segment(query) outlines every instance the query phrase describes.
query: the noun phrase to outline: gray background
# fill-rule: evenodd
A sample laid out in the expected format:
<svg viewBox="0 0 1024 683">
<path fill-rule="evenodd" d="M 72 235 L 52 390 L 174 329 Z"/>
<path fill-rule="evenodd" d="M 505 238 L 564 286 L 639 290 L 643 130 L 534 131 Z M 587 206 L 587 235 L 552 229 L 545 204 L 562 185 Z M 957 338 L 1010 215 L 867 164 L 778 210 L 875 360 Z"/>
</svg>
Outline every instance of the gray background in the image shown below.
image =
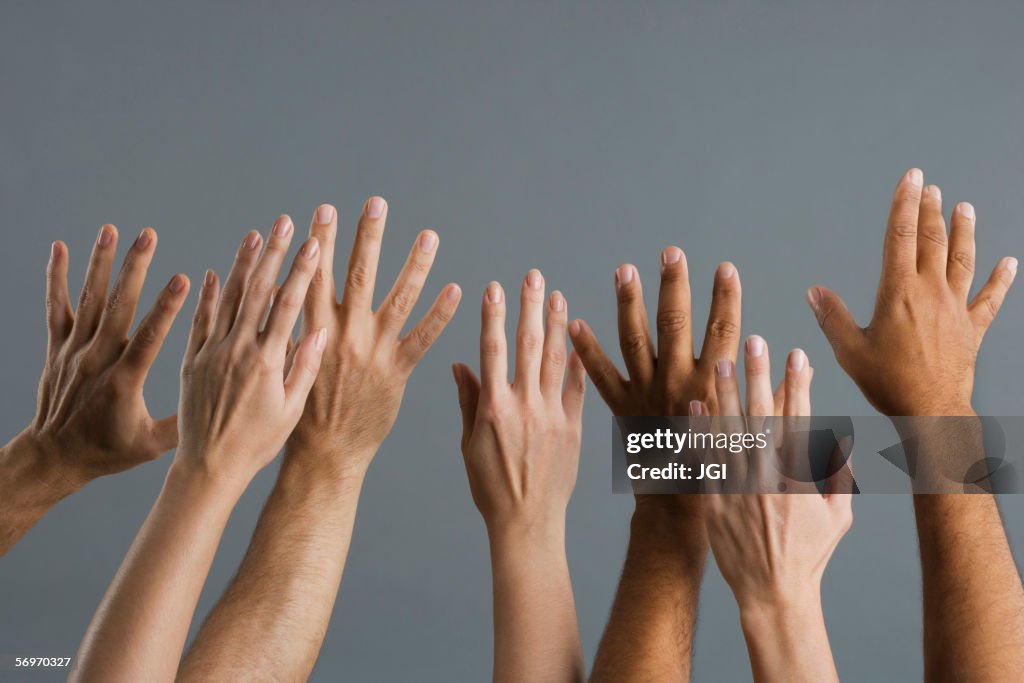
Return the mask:
<svg viewBox="0 0 1024 683">
<path fill-rule="evenodd" d="M 364 197 L 379 192 L 392 203 L 380 281 L 394 277 L 417 230 L 433 226 L 443 238 L 429 297 L 451 279 L 467 292 L 462 310 L 410 382 L 403 410 L 367 481 L 341 595 L 314 680 L 485 680 L 491 657 L 489 564 L 484 529 L 469 497 L 458 447 L 459 417 L 448 366 L 456 359 L 476 362 L 479 295 L 492 277 L 514 291 L 525 270 L 539 266 L 608 345 L 615 347 L 612 271 L 623 260 L 637 263 L 653 303 L 659 250 L 674 243 L 688 251 L 698 318 L 705 316 L 713 271 L 724 258 L 737 263 L 745 286 L 745 332 L 761 332 L 777 354 L 801 344 L 816 367 L 814 399 L 817 414 L 868 414 L 869 409 L 836 365 L 803 299 L 806 286 L 821 281 L 841 292 L 862 322 L 871 310 L 890 189 L 906 167 L 920 165 L 951 202 L 967 198 L 978 206 L 979 265 L 986 272 L 1002 254 L 1022 255 L 1022 12 L 1014 3 L 976 3 L 960 8 L 933 3 L 752 3 L 429 3 L 163 3 L 3 2 L 0 26 L 0 203 L 4 218 L 0 295 L 5 331 L 0 408 L 1 433 L 12 437 L 30 418 L 44 341 L 44 268 L 51 239 L 69 243 L 76 291 L 97 226 L 113 221 L 127 241 L 145 224 L 161 233 L 145 302 L 179 269 L 197 280 L 207 266 L 224 273 L 246 228 L 267 229 L 282 211 L 304 226 L 318 201 L 340 206 L 344 252 Z M 57 507 L 0 562 L 0 654 L 70 656 L 161 484 L 166 459 L 93 484 Z M 900 495 L 856 500 L 854 527 L 839 547 L 825 576 L 824 599 L 837 665 L 845 681 L 904 681 L 921 677 L 919 581 L 910 500 Z M 579 482 L 569 511 L 568 544 L 584 646 L 590 662 L 606 619 L 624 553 L 631 499 L 610 494 L 607 410 L 591 390 Z M 1010 296 L 979 360 L 975 406 L 988 414 L 1022 415 L 1024 298 Z M 703 591 L 695 662 L 698 680 L 731 681 L 750 676 L 733 601 L 711 562 Z M 272 467 L 255 481 L 232 517 L 199 607 L 197 625 L 236 568 L 274 475 Z M 187 321 L 182 316 L 149 380 L 146 394 L 155 415 L 173 411 Z M 1024 542 L 1024 497 L 1002 501 L 1014 542 Z M 19 680 L 42 681 L 55 676 L 37 671 Z"/>
</svg>

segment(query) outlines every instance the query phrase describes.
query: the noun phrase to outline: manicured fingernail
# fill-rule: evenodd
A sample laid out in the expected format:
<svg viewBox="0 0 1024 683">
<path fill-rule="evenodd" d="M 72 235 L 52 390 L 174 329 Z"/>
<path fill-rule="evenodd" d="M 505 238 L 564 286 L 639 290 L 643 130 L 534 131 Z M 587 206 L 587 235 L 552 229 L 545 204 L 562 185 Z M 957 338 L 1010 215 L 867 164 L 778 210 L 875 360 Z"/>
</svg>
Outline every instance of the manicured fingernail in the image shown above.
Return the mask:
<svg viewBox="0 0 1024 683">
<path fill-rule="evenodd" d="M 327 334 L 326 328 L 323 327 L 318 330 L 315 342 L 315 346 L 317 350 L 321 352 L 325 349 Z"/>
<path fill-rule="evenodd" d="M 527 285 L 530 289 L 537 290 L 541 289 L 543 280 L 540 271 L 536 269 L 531 269 L 528 273 L 526 279 Z"/>
<path fill-rule="evenodd" d="M 487 294 L 486 294 L 488 302 L 492 304 L 497 304 L 501 302 L 503 297 L 502 289 L 499 283 L 495 282 L 490 282 L 487 288 Z"/>
<path fill-rule="evenodd" d="M 634 275 L 634 268 L 629 264 L 620 266 L 616 271 L 615 276 L 617 287 L 620 287 L 633 281 Z"/>
<path fill-rule="evenodd" d="M 972 204 L 967 202 L 963 202 L 959 204 L 958 209 L 959 213 L 966 218 L 974 220 L 975 216 L 975 209 Z"/>
<path fill-rule="evenodd" d="M 565 302 L 563 297 L 561 293 L 557 290 L 553 292 L 550 298 L 550 305 L 552 310 L 556 312 L 560 312 L 564 310 L 565 306 Z"/>
<path fill-rule="evenodd" d="M 747 353 L 752 357 L 759 357 L 764 353 L 765 344 L 764 339 L 757 335 L 752 335 L 747 339 L 746 346 Z"/>
<path fill-rule="evenodd" d="M 678 263 L 682 257 L 682 251 L 676 247 L 668 247 L 662 251 L 662 264 L 666 266 Z"/>
<path fill-rule="evenodd" d="M 911 184 L 917 187 L 921 187 L 923 184 L 923 172 L 919 168 L 914 168 L 909 170 L 906 177 Z"/>
<path fill-rule="evenodd" d="M 806 361 L 806 357 L 803 351 L 799 349 L 795 349 L 788 355 L 788 364 L 790 368 L 795 371 L 800 371 L 805 367 Z"/>
<path fill-rule="evenodd" d="M 171 292 L 176 294 L 181 292 L 184 288 L 185 284 L 184 278 L 180 275 L 176 275 L 171 278 L 168 287 Z"/>
<path fill-rule="evenodd" d="M 813 287 L 807 290 L 806 294 L 806 298 L 809 305 L 814 312 L 817 312 L 820 301 L 820 294 L 817 288 Z"/>
<path fill-rule="evenodd" d="M 135 242 L 137 249 L 144 249 L 148 247 L 152 240 L 151 234 L 149 230 L 144 228 L 140 233 L 137 238 Z"/>
<path fill-rule="evenodd" d="M 366 215 L 370 218 L 378 218 L 382 216 L 385 206 L 384 200 L 380 197 L 375 196 L 369 199 L 366 206 Z"/>
<path fill-rule="evenodd" d="M 728 279 L 734 276 L 736 271 L 733 265 L 729 263 L 721 263 L 717 270 L 717 274 L 719 278 L 724 279 Z"/>
<path fill-rule="evenodd" d="M 262 239 L 260 233 L 252 233 L 243 241 L 243 245 L 246 249 L 253 250 L 257 249 L 260 244 Z"/>
<path fill-rule="evenodd" d="M 205 274 L 204 281 L 204 287 L 211 287 L 214 283 L 215 279 L 215 275 L 214 270 L 208 269 Z"/>
<path fill-rule="evenodd" d="M 279 237 L 287 237 L 292 232 L 293 224 L 290 218 L 286 215 L 281 215 L 275 223 L 272 233 Z"/>
<path fill-rule="evenodd" d="M 456 284 L 452 284 L 447 287 L 445 295 L 448 301 L 453 303 L 459 301 L 461 294 L 461 288 Z"/>
<path fill-rule="evenodd" d="M 925 193 L 930 197 L 937 199 L 941 199 L 941 191 L 939 187 L 935 185 L 928 185 L 925 189 Z"/>
<path fill-rule="evenodd" d="M 306 259 L 314 259 L 319 253 L 319 244 L 317 238 L 312 237 L 302 246 L 301 253 Z"/>
<path fill-rule="evenodd" d="M 421 236 L 419 240 L 419 246 L 422 251 L 428 253 L 432 253 L 438 245 L 438 236 L 432 231 L 425 231 Z"/>
<path fill-rule="evenodd" d="M 1006 260 L 1006 268 L 1011 274 L 1015 276 L 1017 272 L 1018 266 L 1018 260 L 1013 257 L 1008 257 Z"/>
<path fill-rule="evenodd" d="M 108 246 L 111 242 L 113 238 L 113 232 L 110 226 L 105 225 L 100 228 L 98 239 L 98 245 L 102 247 Z"/>
<path fill-rule="evenodd" d="M 695 400 L 691 400 L 689 404 L 689 413 L 691 416 L 698 417 L 702 415 L 703 411 L 703 405 L 701 401 Z"/>
<path fill-rule="evenodd" d="M 328 204 L 321 204 L 317 210 L 317 222 L 322 225 L 330 223 L 335 215 L 335 211 L 334 207 Z"/>
<path fill-rule="evenodd" d="M 569 327 L 569 331 L 570 335 L 574 337 L 579 335 L 582 329 L 581 324 L 578 320 L 575 320 L 570 323 Z"/>
<path fill-rule="evenodd" d="M 721 377 L 727 378 L 732 376 L 732 362 L 728 360 L 720 360 L 716 362 L 716 373 Z"/>
</svg>

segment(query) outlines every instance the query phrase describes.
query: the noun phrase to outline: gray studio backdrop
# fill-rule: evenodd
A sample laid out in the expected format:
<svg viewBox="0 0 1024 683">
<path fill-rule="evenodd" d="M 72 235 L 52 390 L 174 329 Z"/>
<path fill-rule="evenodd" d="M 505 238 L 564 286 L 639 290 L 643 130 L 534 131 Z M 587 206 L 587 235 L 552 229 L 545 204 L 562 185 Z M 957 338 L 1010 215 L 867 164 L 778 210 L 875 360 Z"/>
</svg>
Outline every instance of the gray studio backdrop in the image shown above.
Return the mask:
<svg viewBox="0 0 1024 683">
<path fill-rule="evenodd" d="M 870 414 L 870 409 L 836 364 L 803 299 L 808 284 L 828 283 L 866 323 L 877 279 L 883 226 L 892 186 L 907 167 L 919 164 L 951 203 L 965 198 L 978 206 L 978 262 L 985 275 L 1000 255 L 1023 255 L 1023 13 L 1010 3 L 945 6 L 933 2 L 765 3 L 302 3 L 53 3 L 4 0 L 0 8 L 0 206 L 4 217 L 0 301 L 4 324 L 0 433 L 12 437 L 29 420 L 44 347 L 44 269 L 51 239 L 69 243 L 76 292 L 98 225 L 113 221 L 126 244 L 146 224 L 159 230 L 159 246 L 144 296 L 146 304 L 176 270 L 198 280 L 207 266 L 225 273 L 242 234 L 253 226 L 265 232 L 283 211 L 304 227 L 318 202 L 335 202 L 342 216 L 339 249 L 346 253 L 357 213 L 368 194 L 384 194 L 391 204 L 379 294 L 397 272 L 418 229 L 433 226 L 442 238 L 428 298 L 449 280 L 465 289 L 463 308 L 411 379 L 399 421 L 370 470 L 336 612 L 313 679 L 319 681 L 477 681 L 489 677 L 491 653 L 489 562 L 484 528 L 469 496 L 458 446 L 460 422 L 449 364 L 477 360 L 478 303 L 487 280 L 498 279 L 513 293 L 527 268 L 539 267 L 608 346 L 616 347 L 612 269 L 625 260 L 638 265 L 650 304 L 656 300 L 659 249 L 673 243 L 687 250 L 698 319 L 706 315 L 714 268 L 725 258 L 737 263 L 744 285 L 744 332 L 763 334 L 778 360 L 789 347 L 803 346 L 816 369 L 813 397 L 817 414 Z M 0 562 L 0 676 L 5 680 L 56 681 L 61 674 L 7 669 L 13 656 L 70 656 L 161 485 L 169 457 L 93 484 L 58 506 Z M 921 678 L 918 564 L 910 499 L 900 496 L 865 496 L 855 501 L 855 524 L 836 552 L 824 579 L 824 604 L 839 672 L 848 681 L 904 681 Z M 568 544 L 584 648 L 592 661 L 622 565 L 632 500 L 610 494 L 609 413 L 590 388 L 579 482 L 569 510 Z M 977 372 L 976 406 L 991 415 L 1024 415 L 1023 291 L 1013 291 L 986 341 Z M 733 682 L 750 676 L 733 598 L 710 561 L 700 606 L 696 679 Z M 244 551 L 277 467 L 260 474 L 234 512 L 199 606 L 193 632 L 230 579 Z M 189 312 L 177 322 L 145 390 L 154 414 L 173 412 Z M 1024 543 L 1024 497 L 1002 500 L 1013 542 Z"/>
</svg>

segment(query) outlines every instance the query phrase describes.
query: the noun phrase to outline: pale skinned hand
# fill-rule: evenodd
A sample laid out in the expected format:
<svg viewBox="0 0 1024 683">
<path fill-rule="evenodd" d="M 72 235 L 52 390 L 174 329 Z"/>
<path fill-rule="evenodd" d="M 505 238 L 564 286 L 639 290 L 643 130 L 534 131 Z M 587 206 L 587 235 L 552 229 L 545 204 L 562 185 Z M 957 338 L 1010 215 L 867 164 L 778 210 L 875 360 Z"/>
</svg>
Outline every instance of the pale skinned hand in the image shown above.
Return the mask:
<svg viewBox="0 0 1024 683">
<path fill-rule="evenodd" d="M 821 579 L 826 565 L 838 543 L 852 523 L 852 480 L 845 466 L 827 482 L 828 495 L 822 496 L 817 491 L 797 493 L 712 493 L 704 496 L 704 516 L 709 542 L 719 567 L 742 609 L 748 606 L 794 605 L 818 600 Z M 741 423 L 746 415 L 752 423 L 745 430 L 755 432 L 762 430 L 762 417 L 776 416 L 784 418 L 773 425 L 786 424 L 785 418 L 808 417 L 811 411 L 810 386 L 813 372 L 803 351 L 793 349 L 787 360 L 785 377 L 777 392 L 772 392 L 768 349 L 762 337 L 751 336 L 745 346 L 746 404 L 744 410 L 733 361 L 724 359 L 720 362 L 716 382 L 718 403 L 724 422 L 736 417 Z M 734 459 L 766 481 L 786 478 L 778 475 L 779 464 L 767 462 L 766 458 L 786 456 L 771 447 L 766 450 L 752 450 Z M 705 415 L 702 404 L 694 402 L 690 415 Z M 776 428 L 773 442 L 781 446 L 786 436 L 780 438 Z M 742 476 L 741 472 L 730 472 L 730 476 Z"/>
<path fill-rule="evenodd" d="M 265 249 L 261 255 L 262 236 L 253 231 L 244 239 L 218 299 L 218 279 L 211 270 L 205 278 L 182 368 L 182 388 L 179 409 L 180 442 L 174 464 L 206 472 L 216 479 L 244 487 L 258 471 L 275 457 L 300 417 L 309 391 L 316 377 L 327 337 L 323 329 L 309 334 L 296 346 L 286 375 L 289 340 L 318 261 L 320 248 L 316 238 L 309 238 L 296 255 L 290 273 L 271 302 L 275 283 L 294 231 L 291 219 L 282 215 L 275 224 Z"/>
<path fill-rule="evenodd" d="M 76 488 L 101 475 L 119 472 L 158 457 L 177 444 L 176 416 L 153 420 L 142 396 L 146 376 L 189 290 L 189 281 L 184 275 L 176 274 L 158 296 L 156 303 L 133 334 L 131 327 L 146 274 L 156 248 L 157 232 L 145 227 L 129 249 L 112 291 L 107 293 L 119 233 L 113 225 L 105 225 L 99 230 L 76 311 L 71 310 L 67 281 L 69 255 L 64 242 L 54 242 L 48 267 L 47 306 L 48 346 L 45 365 L 39 385 L 36 417 L 22 435 L 63 479 Z"/>
<path fill-rule="evenodd" d="M 923 188 L 923 173 L 913 168 L 897 184 L 884 241 L 882 272 L 874 313 L 868 327 L 860 328 L 838 296 L 822 286 L 811 287 L 807 294 L 809 303 L 840 364 L 876 409 L 888 416 L 941 415 L 970 415 L 975 362 L 984 334 L 993 321 L 1016 274 L 1018 260 L 1008 257 L 1001 260 L 974 299 L 969 298 L 975 267 L 975 208 L 962 202 L 953 209 L 948 236 L 943 216 L 940 189 L 933 185 Z"/>
<path fill-rule="evenodd" d="M 326 328 L 327 346 L 319 377 L 306 402 L 305 411 L 288 443 L 289 454 L 303 453 L 319 466 L 330 466 L 336 475 L 362 475 L 395 422 L 409 375 L 455 314 L 462 290 L 453 282 L 445 286 L 423 318 L 403 337 L 402 330 L 419 298 L 436 255 L 439 239 L 432 229 L 420 232 L 396 281 L 378 309 L 373 311 L 373 295 L 388 207 L 383 198 L 373 196 L 365 203 L 356 233 L 339 304 L 333 276 L 333 257 L 338 214 L 332 205 L 321 205 L 314 216 L 310 232 L 323 242 L 316 274 L 305 301 L 302 329 Z"/>
<path fill-rule="evenodd" d="M 574 353 L 567 357 L 565 337 L 567 310 L 565 298 L 556 290 L 545 303 L 543 275 L 532 269 L 522 283 L 520 318 L 516 338 L 515 376 L 511 385 L 508 380 L 504 290 L 496 281 L 488 285 L 482 305 L 482 326 L 480 342 L 481 374 L 479 380 L 466 364 L 453 365 L 463 420 L 462 450 L 473 499 L 489 529 L 513 523 L 538 524 L 557 519 L 563 525 L 566 507 L 576 482 L 581 440 L 581 424 L 585 382 L 583 365 Z"/>
</svg>

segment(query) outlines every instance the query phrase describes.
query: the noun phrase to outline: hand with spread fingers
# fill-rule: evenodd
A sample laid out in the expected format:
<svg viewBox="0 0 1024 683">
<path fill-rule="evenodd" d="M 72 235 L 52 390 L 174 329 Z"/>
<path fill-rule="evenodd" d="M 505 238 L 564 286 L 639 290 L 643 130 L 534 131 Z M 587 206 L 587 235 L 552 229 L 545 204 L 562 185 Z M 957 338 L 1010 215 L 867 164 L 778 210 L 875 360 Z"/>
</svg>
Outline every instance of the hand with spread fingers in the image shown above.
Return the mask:
<svg viewBox="0 0 1024 683">
<path fill-rule="evenodd" d="M 324 330 L 309 334 L 296 346 L 286 373 L 288 343 L 320 254 L 316 238 L 309 239 L 300 250 L 273 304 L 270 299 L 293 232 L 290 219 L 283 215 L 276 223 L 264 251 L 259 233 L 247 235 L 218 299 L 218 280 L 212 272 L 204 279 L 183 364 L 179 413 L 180 443 L 159 496 L 89 626 L 70 674 L 71 681 L 174 681 L 194 609 L 228 517 L 252 477 L 273 459 L 301 416 L 305 400 L 317 374 L 326 338 Z"/>
<path fill-rule="evenodd" d="M 183 662 L 178 680 L 307 680 L 316 663 L 338 592 L 353 531 L 359 497 L 369 464 L 392 427 L 412 371 L 455 314 L 462 292 L 454 282 L 445 286 L 423 317 L 403 335 L 403 328 L 419 298 L 440 245 L 438 234 L 424 229 L 416 237 L 403 269 L 379 309 L 373 311 L 373 294 L 388 208 L 382 197 L 371 197 L 363 206 L 339 302 L 332 270 L 337 230 L 337 210 L 327 203 L 315 210 L 309 234 L 321 244 L 315 273 L 304 301 L 298 293 L 279 292 L 275 302 L 293 307 L 303 303 L 302 333 L 325 330 L 325 349 L 319 373 L 296 427 L 288 439 L 281 469 L 238 573 L 196 637 Z"/>
<path fill-rule="evenodd" d="M 480 379 L 464 364 L 453 365 L 463 420 L 462 449 L 473 499 L 484 519 L 490 540 L 494 596 L 494 681 L 583 681 L 585 676 L 565 547 L 565 514 L 576 480 L 581 442 L 581 427 L 585 372 L 576 354 L 566 355 L 567 304 L 560 292 L 552 292 L 545 307 L 544 278 L 538 270 L 530 270 L 522 284 L 520 317 L 516 337 L 516 357 L 513 383 L 508 383 L 505 294 L 498 282 L 489 283 L 483 300 L 480 345 Z"/>
<path fill-rule="evenodd" d="M 828 641 L 821 604 L 820 583 L 827 563 L 852 521 L 852 475 L 845 464 L 827 481 L 828 494 L 820 495 L 816 489 L 792 489 L 787 493 L 732 493 L 719 481 L 710 483 L 712 492 L 704 496 L 704 517 L 707 534 L 716 562 L 738 603 L 755 682 L 798 681 L 838 681 Z M 768 349 L 763 339 L 752 335 L 745 344 L 746 411 L 742 404 L 733 361 L 726 359 L 719 361 L 716 383 L 716 399 L 722 417 L 709 419 L 703 404 L 695 401 L 690 408 L 696 431 L 707 432 L 703 426 L 713 419 L 716 431 L 761 432 L 764 417 L 780 416 L 785 436 L 775 427 L 769 448 L 729 454 L 740 477 L 750 469 L 766 480 L 785 469 L 781 460 L 809 457 L 806 448 L 786 456 L 787 440 L 801 441 L 799 431 L 807 431 L 804 422 L 810 414 L 810 389 L 812 370 L 803 351 L 794 349 L 788 356 L 784 380 L 776 397 L 772 393 Z M 772 419 L 768 428 L 781 423 Z"/>
<path fill-rule="evenodd" d="M 131 329 L 143 284 L 156 248 L 157 234 L 152 228 L 144 228 L 129 249 L 113 289 L 107 294 L 119 234 L 113 225 L 103 225 L 97 237 L 77 308 L 71 309 L 67 280 L 69 256 L 67 247 L 60 241 L 53 243 L 47 273 L 46 309 L 49 341 L 37 399 L 37 413 L 31 424 L 0 451 L 0 553 L 6 552 L 53 504 L 99 476 L 119 472 L 156 458 L 177 444 L 176 416 L 155 420 L 150 415 L 143 397 L 143 387 L 150 368 L 188 292 L 189 282 L 185 275 L 176 274 L 158 296 L 156 303 L 133 333 Z"/>
<path fill-rule="evenodd" d="M 652 341 L 637 268 L 626 263 L 615 272 L 620 347 L 629 378 L 624 378 L 602 350 L 590 328 L 581 320 L 572 321 L 569 330 L 572 342 L 594 384 L 614 416 L 686 416 L 690 401 L 701 401 L 717 414 L 714 367 L 719 359 L 735 360 L 738 351 L 741 317 L 741 287 L 738 272 L 731 263 L 722 263 L 716 271 L 710 313 L 700 355 L 695 357 L 687 260 L 681 249 L 669 246 L 661 253 L 661 282 L 656 319 L 657 342 Z M 699 494 L 674 495 L 637 495 L 630 536 L 630 542 L 617 596 L 595 660 L 592 681 L 643 681 L 661 678 L 688 679 L 699 589 L 707 548 Z"/>
</svg>

